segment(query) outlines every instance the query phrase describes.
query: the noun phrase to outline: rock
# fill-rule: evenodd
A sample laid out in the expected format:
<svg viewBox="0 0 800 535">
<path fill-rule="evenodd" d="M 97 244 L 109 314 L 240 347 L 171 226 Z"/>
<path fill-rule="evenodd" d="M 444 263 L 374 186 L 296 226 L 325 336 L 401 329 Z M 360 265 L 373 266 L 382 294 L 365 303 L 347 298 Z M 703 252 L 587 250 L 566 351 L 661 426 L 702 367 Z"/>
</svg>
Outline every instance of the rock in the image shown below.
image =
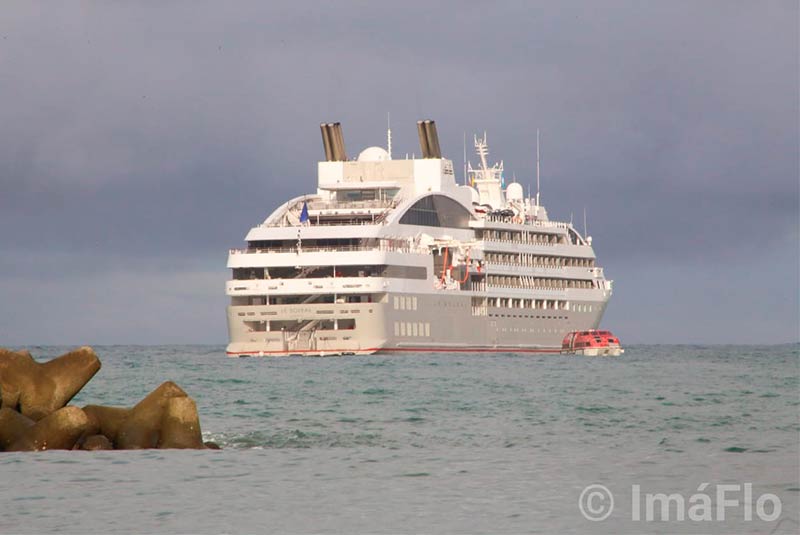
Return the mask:
<svg viewBox="0 0 800 535">
<path fill-rule="evenodd" d="M 83 346 L 71 352 L 44 363 L 40 365 L 43 373 L 52 378 L 56 384 L 52 402 L 53 410 L 65 406 L 88 382 L 101 369 L 101 364 L 95 352 L 89 346 Z"/>
<path fill-rule="evenodd" d="M 20 378 L 25 386 L 28 386 L 27 374 L 22 373 L 22 378 L 19 377 L 22 371 L 31 370 L 35 362 L 30 353 L 26 351 L 16 352 L 0 348 L 0 407 L 8 408 L 14 410 L 18 410 L 19 406 L 20 390 Z"/>
<path fill-rule="evenodd" d="M 37 362 L 28 351 L 13 351 L 0 348 L 0 451 L 35 451 L 51 449 L 80 449 L 87 450 L 167 448 L 221 449 L 213 442 L 203 443 L 196 402 L 171 380 L 163 383 L 132 408 L 87 405 L 83 409 L 66 405 L 97 372 L 101 367 L 99 359 L 90 347 L 82 347 L 44 363 Z"/>
<path fill-rule="evenodd" d="M 0 450 L 7 450 L 10 445 L 21 437 L 36 423 L 33 420 L 10 408 L 4 407 L 0 409 Z"/>
<path fill-rule="evenodd" d="M 210 441 L 208 441 L 204 443 L 204 445 L 207 449 L 220 450 L 221 448 L 217 443 Z"/>
<path fill-rule="evenodd" d="M 93 350 L 85 346 L 45 363 L 37 363 L 28 352 L 14 352 L 3 350 L 0 354 L 0 386 L 2 393 L 2 406 L 14 409 L 18 408 L 20 413 L 35 420 L 39 420 L 65 406 L 95 374 L 100 368 L 100 362 Z"/>
<path fill-rule="evenodd" d="M 88 451 L 110 450 L 114 449 L 112 443 L 109 438 L 102 434 L 97 434 L 86 437 L 80 449 Z"/>
<path fill-rule="evenodd" d="M 204 448 L 197 409 L 194 400 L 189 397 L 175 397 L 167 400 L 164 410 L 161 426 L 161 432 L 157 447 L 162 448 L 200 449 Z"/>
<path fill-rule="evenodd" d="M 83 434 L 93 434 L 92 425 L 89 418 L 80 408 L 73 406 L 66 406 L 43 418 L 30 427 L 8 447 L 6 451 L 38 451 L 52 449 L 72 449 L 76 442 Z"/>
<path fill-rule="evenodd" d="M 132 409 L 128 408 L 101 406 L 97 405 L 88 405 L 82 408 L 94 425 L 98 427 L 99 433 L 107 437 L 112 443 L 116 442 L 119 430 L 127 418 L 131 415 Z"/>
<path fill-rule="evenodd" d="M 170 380 L 161 385 L 132 408 L 129 416 L 122 424 L 114 441 L 118 449 L 137 449 L 154 448 L 158 446 L 164 410 L 169 399 L 179 397 L 187 397 L 186 393 Z"/>
</svg>

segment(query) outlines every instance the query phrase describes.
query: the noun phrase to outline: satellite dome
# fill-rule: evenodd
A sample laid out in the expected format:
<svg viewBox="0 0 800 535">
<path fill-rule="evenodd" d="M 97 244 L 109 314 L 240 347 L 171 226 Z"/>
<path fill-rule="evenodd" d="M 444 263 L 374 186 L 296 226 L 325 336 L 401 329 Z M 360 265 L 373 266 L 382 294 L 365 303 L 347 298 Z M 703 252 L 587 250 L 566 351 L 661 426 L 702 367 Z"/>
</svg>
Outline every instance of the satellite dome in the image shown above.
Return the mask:
<svg viewBox="0 0 800 535">
<path fill-rule="evenodd" d="M 365 149 L 358 155 L 357 161 L 361 162 L 372 161 L 386 161 L 391 159 L 388 153 L 385 149 L 381 147 L 373 146 Z"/>
<path fill-rule="evenodd" d="M 518 183 L 514 182 L 514 183 L 509 184 L 506 190 L 506 197 L 508 201 L 522 201 L 524 195 L 522 186 Z"/>
</svg>

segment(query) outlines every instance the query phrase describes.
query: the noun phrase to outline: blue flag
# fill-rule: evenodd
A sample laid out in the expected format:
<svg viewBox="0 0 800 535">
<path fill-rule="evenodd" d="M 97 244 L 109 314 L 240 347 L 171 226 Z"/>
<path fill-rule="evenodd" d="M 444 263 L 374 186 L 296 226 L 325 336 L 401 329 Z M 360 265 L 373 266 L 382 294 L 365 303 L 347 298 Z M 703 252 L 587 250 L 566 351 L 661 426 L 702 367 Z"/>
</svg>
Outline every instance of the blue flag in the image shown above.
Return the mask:
<svg viewBox="0 0 800 535">
<path fill-rule="evenodd" d="M 303 206 L 300 216 L 300 221 L 301 223 L 305 223 L 309 221 L 309 216 L 307 203 L 305 200 Z"/>
</svg>

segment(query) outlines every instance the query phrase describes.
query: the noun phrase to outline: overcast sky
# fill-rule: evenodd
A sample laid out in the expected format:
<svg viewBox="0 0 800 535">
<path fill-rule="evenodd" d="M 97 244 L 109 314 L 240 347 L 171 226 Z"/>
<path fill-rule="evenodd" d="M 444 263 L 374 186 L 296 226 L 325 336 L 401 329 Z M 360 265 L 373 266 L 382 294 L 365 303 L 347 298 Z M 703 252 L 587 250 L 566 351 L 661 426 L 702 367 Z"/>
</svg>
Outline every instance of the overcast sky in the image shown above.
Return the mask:
<svg viewBox="0 0 800 535">
<path fill-rule="evenodd" d="M 616 289 L 603 323 L 628 343 L 769 343 L 798 341 L 799 259 L 798 136 L 798 2 L 561 1 L 542 2 L 212 2 L 3 2 L 0 18 L 0 345 L 168 343 L 226 343 L 225 290 L 227 248 L 242 246 L 245 233 L 288 197 L 316 190 L 316 162 L 323 157 L 319 122 L 342 121 L 348 155 L 385 142 L 386 114 L 391 111 L 394 155 L 419 152 L 415 120 L 436 119 L 443 151 L 461 170 L 462 136 L 488 130 L 491 159 L 501 159 L 521 183 L 535 183 L 535 129 L 542 131 L 542 200 L 553 218 L 582 222 L 584 206 L 599 262 Z"/>
</svg>

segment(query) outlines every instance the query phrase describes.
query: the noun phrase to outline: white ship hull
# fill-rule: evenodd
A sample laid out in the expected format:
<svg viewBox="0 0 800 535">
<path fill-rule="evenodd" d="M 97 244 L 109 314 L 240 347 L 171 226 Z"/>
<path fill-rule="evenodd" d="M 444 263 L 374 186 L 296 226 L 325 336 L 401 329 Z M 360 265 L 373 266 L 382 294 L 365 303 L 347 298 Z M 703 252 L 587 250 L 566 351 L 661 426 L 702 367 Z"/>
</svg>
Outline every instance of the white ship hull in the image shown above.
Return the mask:
<svg viewBox="0 0 800 535">
<path fill-rule="evenodd" d="M 228 323 L 231 342 L 226 349 L 229 356 L 286 356 L 290 355 L 323 356 L 350 354 L 364 355 L 379 352 L 497 352 L 560 353 L 562 340 L 566 332 L 597 328 L 605 306 L 602 301 L 587 302 L 585 308 L 591 312 L 555 310 L 515 309 L 487 307 L 484 315 L 473 315 L 472 295 L 445 296 L 418 294 L 387 293 L 385 302 L 314 305 L 270 305 L 239 307 L 228 307 Z M 264 317 L 275 318 L 279 321 L 305 322 L 312 318 L 358 319 L 353 328 L 325 330 L 311 328 L 297 331 L 277 330 L 252 331 L 247 319 Z M 412 305 L 411 309 L 394 310 L 394 297 Z"/>
</svg>

